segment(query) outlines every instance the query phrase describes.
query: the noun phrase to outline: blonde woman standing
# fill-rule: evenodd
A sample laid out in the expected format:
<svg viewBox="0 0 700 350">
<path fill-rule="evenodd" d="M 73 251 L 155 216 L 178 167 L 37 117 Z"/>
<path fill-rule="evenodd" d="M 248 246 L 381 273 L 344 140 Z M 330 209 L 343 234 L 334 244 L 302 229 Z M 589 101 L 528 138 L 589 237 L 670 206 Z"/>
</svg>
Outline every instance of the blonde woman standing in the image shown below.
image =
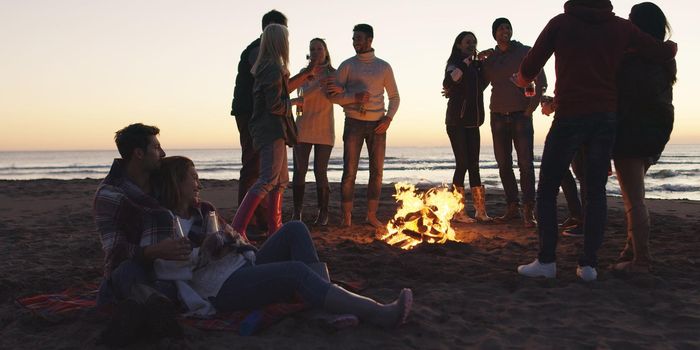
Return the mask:
<svg viewBox="0 0 700 350">
<path fill-rule="evenodd" d="M 303 112 L 297 116 L 296 120 L 298 131 L 297 143 L 294 147 L 294 159 L 293 192 L 294 208 L 292 220 L 301 220 L 305 187 L 305 177 L 308 170 L 309 160 L 312 146 L 314 150 L 314 172 L 316 183 L 318 206 L 318 214 L 314 224 L 325 226 L 328 222 L 328 206 L 330 189 L 327 174 L 328 165 L 335 139 L 333 105 L 329 98 L 329 94 L 323 83 L 325 79 L 334 74 L 335 70 L 332 65 L 326 42 L 319 38 L 314 38 L 310 42 L 308 59 L 310 66 L 320 68 L 321 73 L 317 76 L 304 82 L 298 89 L 298 94 L 303 96 L 302 100 Z"/>
</svg>

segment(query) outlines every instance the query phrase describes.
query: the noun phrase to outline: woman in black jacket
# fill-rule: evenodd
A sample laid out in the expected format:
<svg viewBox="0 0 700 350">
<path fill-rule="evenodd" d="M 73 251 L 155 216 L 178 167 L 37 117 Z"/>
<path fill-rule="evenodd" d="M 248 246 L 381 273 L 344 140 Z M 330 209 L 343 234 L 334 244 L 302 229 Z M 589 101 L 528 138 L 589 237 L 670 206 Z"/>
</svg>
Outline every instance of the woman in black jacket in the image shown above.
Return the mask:
<svg viewBox="0 0 700 350">
<path fill-rule="evenodd" d="M 453 184 L 464 196 L 464 187 L 465 173 L 469 171 L 469 182 L 475 210 L 475 217 L 477 221 L 485 222 L 493 220 L 486 214 L 485 203 L 485 189 L 481 182 L 479 171 L 480 136 L 479 128 L 484 122 L 483 90 L 489 85 L 483 75 L 481 63 L 477 58 L 476 50 L 477 40 L 473 33 L 464 31 L 457 36 L 452 47 L 451 54 L 447 62 L 443 84 L 445 95 L 449 98 L 446 114 L 446 128 L 456 160 L 456 165 L 453 177 Z M 476 221 L 468 216 L 465 211 L 458 214 L 455 219 L 465 222 Z"/>
<path fill-rule="evenodd" d="M 658 63 L 646 61 L 633 53 L 629 53 L 621 65 L 618 84 L 619 88 L 618 104 L 619 126 L 613 156 L 617 178 L 621 189 L 627 220 L 627 242 L 614 269 L 632 272 L 648 272 L 651 264 L 648 244 L 650 229 L 649 215 L 644 200 L 645 195 L 644 178 L 649 166 L 656 163 L 670 137 L 674 122 L 673 88 L 676 78 L 676 61 L 672 60 L 664 63 Z M 648 1 L 632 7 L 629 19 L 643 31 L 663 41 L 670 28 L 664 14 L 658 6 Z"/>
</svg>

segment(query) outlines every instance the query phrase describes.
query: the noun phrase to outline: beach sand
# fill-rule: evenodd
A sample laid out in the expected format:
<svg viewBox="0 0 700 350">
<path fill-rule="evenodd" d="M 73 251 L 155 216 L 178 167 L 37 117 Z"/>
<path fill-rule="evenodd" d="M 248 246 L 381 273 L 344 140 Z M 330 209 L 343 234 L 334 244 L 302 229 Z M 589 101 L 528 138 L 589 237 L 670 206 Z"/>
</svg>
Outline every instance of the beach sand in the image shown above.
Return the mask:
<svg viewBox="0 0 700 350">
<path fill-rule="evenodd" d="M 304 217 L 309 225 L 321 259 L 328 262 L 331 276 L 338 279 L 364 282 L 367 287 L 362 293 L 384 302 L 392 301 L 403 286 L 414 290 L 414 308 L 407 324 L 397 330 L 379 330 L 368 325 L 332 332 L 297 315 L 290 316 L 255 336 L 243 337 L 231 332 L 211 332 L 185 328 L 185 341 L 175 344 L 139 343 L 136 348 L 166 347 L 173 345 L 202 349 L 215 348 L 385 349 L 390 348 L 446 349 L 477 348 L 700 348 L 700 202 L 673 200 L 648 200 L 652 223 L 651 249 L 655 262 L 652 274 L 641 276 L 618 276 L 607 270 L 625 243 L 624 212 L 620 198 L 609 198 L 608 224 L 600 254 L 599 281 L 592 283 L 579 282 L 575 275 L 576 261 L 584 243 L 581 238 L 560 237 L 558 251 L 558 277 L 554 280 L 521 278 L 515 271 L 517 265 L 533 261 L 537 251 L 536 230 L 522 228 L 518 223 L 498 225 L 455 224 L 458 236 L 469 242 L 420 246 L 410 251 L 403 251 L 375 240 L 374 230 L 363 224 L 366 188 L 358 185 L 353 228 L 338 228 L 339 184 L 332 185 L 330 226 L 320 228 L 311 225 L 315 216 L 315 185 L 308 184 Z M 57 291 L 99 280 L 103 255 L 93 222 L 91 209 L 93 196 L 98 180 L 65 180 L 0 181 L 0 348 L 92 348 L 106 321 L 90 315 L 53 324 L 35 316 L 14 304 L 15 298 Z M 232 218 L 235 209 L 236 181 L 205 181 L 202 197 L 214 203 L 225 217 Z M 397 209 L 392 196 L 394 186 L 384 186 L 379 218 L 387 222 Z M 487 207 L 492 217 L 504 210 L 502 192 L 487 192 Z M 285 193 L 284 220 L 291 215 L 291 189 Z M 566 215 L 562 198 L 559 202 L 560 222 Z"/>
</svg>

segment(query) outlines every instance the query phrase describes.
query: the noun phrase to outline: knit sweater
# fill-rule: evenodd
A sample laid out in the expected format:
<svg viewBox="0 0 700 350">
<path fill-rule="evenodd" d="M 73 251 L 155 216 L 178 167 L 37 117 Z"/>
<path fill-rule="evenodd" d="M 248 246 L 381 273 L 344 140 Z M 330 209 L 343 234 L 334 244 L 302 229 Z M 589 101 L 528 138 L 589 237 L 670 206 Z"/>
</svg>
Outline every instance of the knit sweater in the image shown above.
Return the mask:
<svg viewBox="0 0 700 350">
<path fill-rule="evenodd" d="M 634 24 L 613 14 L 611 1 L 603 0 L 571 0 L 564 4 L 565 12 L 551 19 L 540 34 L 532 48 L 520 66 L 519 82 L 521 86 L 535 78 L 552 54 L 556 57 L 555 70 L 556 74 L 555 99 L 557 106 L 557 117 L 566 117 L 601 112 L 615 112 L 617 108 L 617 86 L 616 75 L 626 51 L 635 50 L 644 58 L 658 62 L 663 62 L 672 59 L 676 52 L 676 44 L 668 42 L 663 43 L 638 29 Z"/>
<path fill-rule="evenodd" d="M 331 97 L 331 102 L 342 105 L 346 117 L 366 121 L 377 121 L 385 116 L 392 119 L 398 110 L 400 99 L 397 86 L 391 66 L 386 62 L 376 57 L 373 50 L 369 52 L 361 53 L 344 61 L 338 68 L 336 75 L 336 84 L 345 90 Z M 355 94 L 364 91 L 370 92 L 369 101 L 362 106 L 355 101 Z M 384 95 L 386 89 L 389 101 L 388 109 L 385 110 Z M 365 112 L 360 112 L 363 106 Z"/>
<path fill-rule="evenodd" d="M 335 136 L 334 131 L 334 119 L 333 104 L 319 84 L 326 74 L 334 74 L 334 72 L 329 70 L 322 76 L 304 82 L 300 88 L 303 90 L 303 112 L 301 116 L 297 117 L 296 122 L 298 132 L 297 143 L 303 143 L 329 145 L 334 145 Z"/>
</svg>

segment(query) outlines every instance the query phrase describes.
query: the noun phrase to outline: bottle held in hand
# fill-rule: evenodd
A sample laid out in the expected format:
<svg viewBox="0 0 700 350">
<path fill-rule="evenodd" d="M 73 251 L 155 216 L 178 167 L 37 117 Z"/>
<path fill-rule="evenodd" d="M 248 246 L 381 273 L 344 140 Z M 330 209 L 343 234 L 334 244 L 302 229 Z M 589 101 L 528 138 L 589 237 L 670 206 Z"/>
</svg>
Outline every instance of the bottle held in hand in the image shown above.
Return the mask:
<svg viewBox="0 0 700 350">
<path fill-rule="evenodd" d="M 212 211 L 207 215 L 206 226 L 206 234 L 215 233 L 219 231 L 219 227 L 217 219 L 216 212 Z"/>
<path fill-rule="evenodd" d="M 525 87 L 524 91 L 524 95 L 527 97 L 532 97 L 536 95 L 536 85 L 534 81 L 532 81 Z"/>
<path fill-rule="evenodd" d="M 302 99 L 302 103 L 297 105 L 296 108 L 296 115 L 297 117 L 301 117 L 303 114 L 303 101 Z M 303 98 L 303 88 L 301 87 L 300 86 L 297 90 L 297 94 L 299 98 Z"/>
</svg>

